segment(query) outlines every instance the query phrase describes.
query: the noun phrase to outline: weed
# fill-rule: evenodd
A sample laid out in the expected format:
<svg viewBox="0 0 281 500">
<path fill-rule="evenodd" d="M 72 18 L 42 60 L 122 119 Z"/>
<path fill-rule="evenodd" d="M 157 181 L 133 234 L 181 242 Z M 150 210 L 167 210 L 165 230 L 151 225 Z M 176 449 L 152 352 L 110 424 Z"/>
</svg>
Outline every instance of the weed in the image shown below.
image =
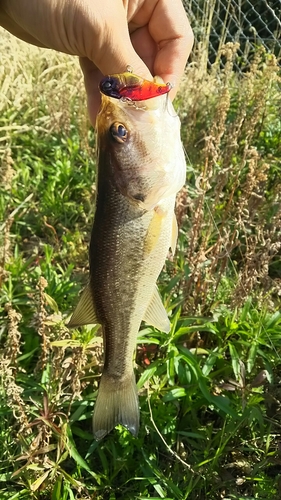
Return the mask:
<svg viewBox="0 0 281 500">
<path fill-rule="evenodd" d="M 228 44 L 221 52 L 227 58 L 224 70 L 219 73 L 220 85 L 216 73 L 201 75 L 194 66 L 189 71 L 181 99 L 183 121 L 187 126 L 184 141 L 193 170 L 187 175 L 190 183 L 187 217 L 181 228 L 186 232 L 186 258 L 190 270 L 185 286 L 186 310 L 195 312 L 198 308 L 205 313 L 215 302 L 222 278 L 226 275 L 237 282 L 231 296 L 233 304 L 241 305 L 250 294 L 254 294 L 261 303 L 266 300 L 275 308 L 274 298 L 279 287 L 278 282 L 273 283 L 270 274 L 270 266 L 280 250 L 280 178 L 275 177 L 276 159 L 264 151 L 262 130 L 267 130 L 268 124 L 273 122 L 279 123 L 278 101 L 281 105 L 277 92 L 280 82 L 277 63 L 273 56 L 265 56 L 263 50 L 258 51 L 248 74 L 239 79 L 232 71 L 237 45 Z"/>
</svg>

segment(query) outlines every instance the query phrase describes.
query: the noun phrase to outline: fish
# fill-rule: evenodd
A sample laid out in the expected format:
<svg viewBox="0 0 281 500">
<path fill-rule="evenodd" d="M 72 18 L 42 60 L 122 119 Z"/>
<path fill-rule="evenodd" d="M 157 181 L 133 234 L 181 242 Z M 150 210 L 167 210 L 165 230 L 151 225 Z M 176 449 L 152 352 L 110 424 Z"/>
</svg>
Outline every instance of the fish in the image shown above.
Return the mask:
<svg viewBox="0 0 281 500">
<path fill-rule="evenodd" d="M 186 173 L 185 157 L 180 136 L 180 121 L 167 94 L 142 101 L 142 107 L 101 93 L 101 107 L 96 121 L 98 157 L 96 206 L 89 250 L 90 279 L 70 320 L 68 327 L 76 327 L 88 324 L 100 324 L 103 332 L 104 348 L 104 364 L 93 416 L 93 430 L 96 440 L 103 439 L 117 424 L 121 424 L 137 437 L 140 423 L 139 401 L 134 372 L 133 357 L 136 346 L 137 335 L 142 321 L 164 332 L 170 332 L 170 322 L 159 293 L 156 283 L 170 249 L 175 252 L 178 230 L 174 211 L 176 194 L 185 183 Z M 153 84 L 162 84 L 163 80 L 155 76 Z M 141 87 L 143 79 L 133 75 Z M 120 74 L 116 79 L 124 80 L 124 74 Z"/>
</svg>

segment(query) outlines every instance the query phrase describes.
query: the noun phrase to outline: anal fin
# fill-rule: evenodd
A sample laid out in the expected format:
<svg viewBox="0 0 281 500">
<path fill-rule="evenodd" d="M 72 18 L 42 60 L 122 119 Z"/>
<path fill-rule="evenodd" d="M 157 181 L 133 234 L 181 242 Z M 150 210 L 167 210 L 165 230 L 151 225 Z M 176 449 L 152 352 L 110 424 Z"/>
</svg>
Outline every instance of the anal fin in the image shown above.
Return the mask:
<svg viewBox="0 0 281 500">
<path fill-rule="evenodd" d="M 155 284 L 155 288 L 150 302 L 143 318 L 145 322 L 155 327 L 161 331 L 168 333 L 170 330 L 170 322 L 165 309 L 160 295 L 157 287 Z"/>
<path fill-rule="evenodd" d="M 76 327 L 85 325 L 90 324 L 94 324 L 98 323 L 94 307 L 93 300 L 89 284 L 87 285 L 83 292 L 67 326 L 70 327 Z"/>
</svg>

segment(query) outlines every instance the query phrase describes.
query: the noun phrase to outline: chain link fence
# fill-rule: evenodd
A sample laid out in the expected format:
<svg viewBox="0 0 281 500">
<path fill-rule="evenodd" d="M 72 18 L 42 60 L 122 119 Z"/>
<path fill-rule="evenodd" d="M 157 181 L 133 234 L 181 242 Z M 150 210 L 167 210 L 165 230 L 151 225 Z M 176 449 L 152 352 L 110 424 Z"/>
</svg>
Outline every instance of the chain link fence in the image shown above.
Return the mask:
<svg viewBox="0 0 281 500">
<path fill-rule="evenodd" d="M 205 51 L 206 55 L 206 63 L 208 67 L 215 62 L 221 47 L 228 42 L 238 42 L 240 45 L 236 66 L 239 71 L 246 71 L 255 52 L 259 46 L 263 46 L 267 52 L 272 53 L 280 60 L 281 56 L 281 0 L 183 0 L 184 5 L 194 32 L 195 38 L 195 50 Z"/>
</svg>

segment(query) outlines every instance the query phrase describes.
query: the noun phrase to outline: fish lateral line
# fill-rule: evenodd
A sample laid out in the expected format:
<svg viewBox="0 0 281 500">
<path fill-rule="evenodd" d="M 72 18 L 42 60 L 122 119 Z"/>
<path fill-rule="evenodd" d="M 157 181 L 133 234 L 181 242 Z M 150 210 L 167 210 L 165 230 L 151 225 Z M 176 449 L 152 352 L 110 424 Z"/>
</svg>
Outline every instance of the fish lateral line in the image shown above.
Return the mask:
<svg viewBox="0 0 281 500">
<path fill-rule="evenodd" d="M 150 81 L 136 75 L 128 71 L 124 73 L 105 76 L 100 82 L 99 89 L 101 93 L 109 97 L 137 102 L 147 100 L 161 95 L 168 94 L 173 87 L 171 83 L 162 83 L 155 81 Z"/>
</svg>

